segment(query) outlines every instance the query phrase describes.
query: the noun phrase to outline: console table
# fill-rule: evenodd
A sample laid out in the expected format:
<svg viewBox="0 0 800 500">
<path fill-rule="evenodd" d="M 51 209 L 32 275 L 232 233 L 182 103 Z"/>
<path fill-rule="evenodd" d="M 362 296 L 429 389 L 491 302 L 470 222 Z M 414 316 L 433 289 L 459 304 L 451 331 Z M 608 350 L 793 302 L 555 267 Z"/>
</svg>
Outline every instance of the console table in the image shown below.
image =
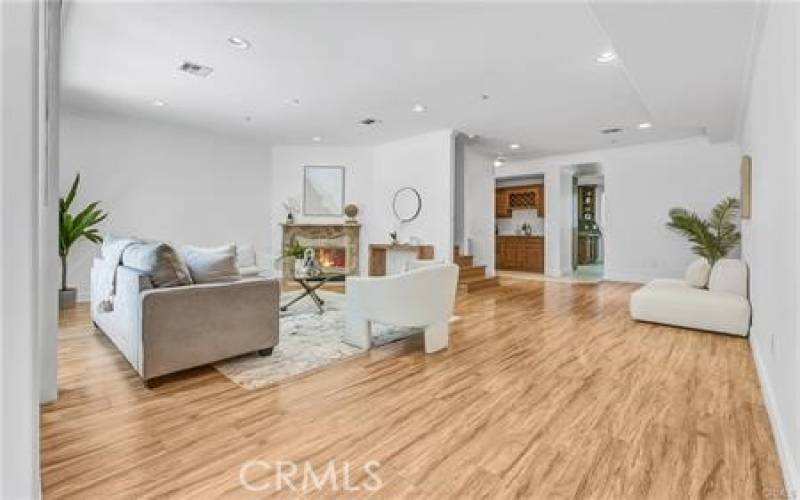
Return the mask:
<svg viewBox="0 0 800 500">
<path fill-rule="evenodd" d="M 420 260 L 432 260 L 434 256 L 434 247 L 431 245 L 423 245 L 399 244 L 369 244 L 369 276 L 385 276 L 387 269 L 387 254 L 391 251 L 395 251 L 416 252 L 416 258 Z"/>
</svg>

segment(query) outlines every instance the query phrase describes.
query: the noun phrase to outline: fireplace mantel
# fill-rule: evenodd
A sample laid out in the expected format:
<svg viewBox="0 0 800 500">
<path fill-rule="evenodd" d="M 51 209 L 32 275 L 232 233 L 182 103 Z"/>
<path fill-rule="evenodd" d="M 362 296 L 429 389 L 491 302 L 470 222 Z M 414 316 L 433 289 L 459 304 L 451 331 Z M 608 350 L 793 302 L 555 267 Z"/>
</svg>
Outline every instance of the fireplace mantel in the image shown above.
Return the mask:
<svg viewBox="0 0 800 500">
<path fill-rule="evenodd" d="M 289 248 L 295 240 L 300 239 L 305 240 L 304 244 L 316 248 L 327 248 L 326 239 L 330 242 L 336 241 L 335 248 L 344 248 L 345 254 L 345 267 L 342 271 L 349 275 L 359 275 L 359 248 L 360 224 L 341 223 L 337 224 L 315 223 L 282 223 L 282 254 L 286 255 Z M 283 277 L 291 276 L 293 272 L 291 259 L 283 259 Z"/>
</svg>

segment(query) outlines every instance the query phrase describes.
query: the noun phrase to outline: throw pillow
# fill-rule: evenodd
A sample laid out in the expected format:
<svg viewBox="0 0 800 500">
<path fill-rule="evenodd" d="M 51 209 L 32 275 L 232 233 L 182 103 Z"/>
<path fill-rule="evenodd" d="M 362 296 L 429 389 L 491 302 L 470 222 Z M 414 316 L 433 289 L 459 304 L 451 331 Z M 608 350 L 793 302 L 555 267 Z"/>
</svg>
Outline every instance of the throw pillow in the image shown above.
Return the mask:
<svg viewBox="0 0 800 500">
<path fill-rule="evenodd" d="M 685 280 L 688 285 L 697 288 L 705 288 L 708 284 L 711 268 L 708 262 L 705 258 L 699 258 L 690 264 L 685 275 Z"/>
<path fill-rule="evenodd" d="M 253 245 L 248 244 L 246 245 L 236 245 L 237 263 L 239 268 L 246 267 L 252 267 L 256 266 L 256 258 L 255 249 Z"/>
<path fill-rule="evenodd" d="M 236 260 L 236 248 L 234 244 L 217 247 L 207 248 L 188 246 L 184 246 L 181 251 L 183 257 L 195 283 L 208 283 L 224 281 L 234 281 L 241 278 Z"/>
<path fill-rule="evenodd" d="M 124 266 L 139 270 L 148 274 L 155 288 L 181 286 L 193 284 L 191 276 L 188 269 L 172 246 L 162 242 L 140 242 L 129 246 L 124 253 L 122 260 Z"/>
</svg>

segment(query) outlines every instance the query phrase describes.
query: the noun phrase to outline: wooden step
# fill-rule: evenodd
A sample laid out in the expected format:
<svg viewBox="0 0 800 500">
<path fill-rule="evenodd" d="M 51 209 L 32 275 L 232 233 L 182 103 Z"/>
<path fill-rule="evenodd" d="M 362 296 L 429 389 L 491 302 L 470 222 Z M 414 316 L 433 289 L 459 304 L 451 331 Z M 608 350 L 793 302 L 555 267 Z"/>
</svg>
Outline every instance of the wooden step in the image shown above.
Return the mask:
<svg viewBox="0 0 800 500">
<path fill-rule="evenodd" d="M 454 256 L 454 263 L 458 265 L 458 266 L 462 268 L 469 267 L 473 267 L 473 256 Z"/>
<path fill-rule="evenodd" d="M 478 276 L 480 277 L 476 277 L 468 278 L 459 282 L 459 289 L 468 293 L 494 287 L 499 286 L 499 279 L 497 276 L 493 277 Z"/>
<path fill-rule="evenodd" d="M 474 277 L 485 277 L 486 266 L 480 265 L 482 266 L 462 267 L 460 270 L 459 276 L 459 280 Z"/>
</svg>

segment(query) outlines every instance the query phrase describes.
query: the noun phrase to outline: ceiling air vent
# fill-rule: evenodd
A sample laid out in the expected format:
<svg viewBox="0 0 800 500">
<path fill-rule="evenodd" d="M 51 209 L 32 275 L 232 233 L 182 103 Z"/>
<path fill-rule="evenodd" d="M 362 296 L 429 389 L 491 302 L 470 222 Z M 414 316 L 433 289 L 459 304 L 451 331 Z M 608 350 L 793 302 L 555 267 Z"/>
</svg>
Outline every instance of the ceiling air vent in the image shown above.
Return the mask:
<svg viewBox="0 0 800 500">
<path fill-rule="evenodd" d="M 618 127 L 614 127 L 610 128 L 602 129 L 601 132 L 603 134 L 614 134 L 622 132 L 623 129 Z"/>
<path fill-rule="evenodd" d="M 186 61 L 179 66 L 179 70 L 192 75 L 202 77 L 206 77 L 213 72 L 213 68 L 205 66 L 192 62 Z"/>
<path fill-rule="evenodd" d="M 360 124 L 370 126 L 372 125 L 376 125 L 381 123 L 381 121 L 377 119 L 368 117 L 363 119 L 359 121 Z"/>
</svg>

